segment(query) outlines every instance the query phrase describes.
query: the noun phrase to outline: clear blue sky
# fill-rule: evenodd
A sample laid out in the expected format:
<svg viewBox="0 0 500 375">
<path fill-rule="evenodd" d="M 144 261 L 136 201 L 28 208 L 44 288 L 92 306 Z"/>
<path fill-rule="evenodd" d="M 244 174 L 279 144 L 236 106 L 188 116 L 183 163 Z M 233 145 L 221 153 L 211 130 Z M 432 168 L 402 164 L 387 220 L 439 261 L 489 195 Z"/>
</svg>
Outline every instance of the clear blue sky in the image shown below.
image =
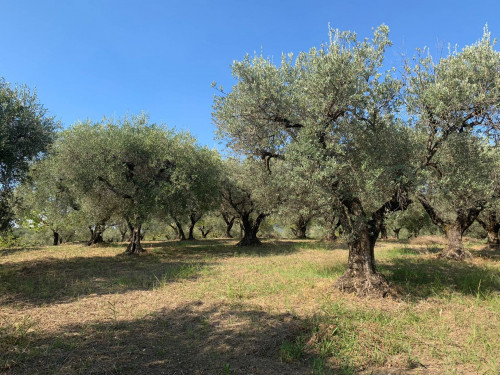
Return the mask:
<svg viewBox="0 0 500 375">
<path fill-rule="evenodd" d="M 362 37 L 369 36 L 372 28 L 384 23 L 390 27 L 393 46 L 386 57 L 394 64 L 400 64 L 403 52 L 411 56 L 417 47 L 429 46 L 435 55 L 450 43 L 462 47 L 481 38 L 483 26 L 487 23 L 494 37 L 500 37 L 500 0 L 410 1 L 342 1 L 336 0 L 314 1 L 223 1 L 77 0 L 0 0 L 0 74 L 10 83 L 23 83 L 37 88 L 40 102 L 66 126 L 86 118 L 98 120 L 104 116 L 121 116 L 127 113 L 149 112 L 152 120 L 180 130 L 190 130 L 203 145 L 216 146 L 211 118 L 211 106 L 215 92 L 210 83 L 215 80 L 228 90 L 233 83 L 230 71 L 231 62 L 255 51 L 279 59 L 281 52 L 298 52 L 328 41 L 328 22 L 335 28 L 355 31 Z"/>
</svg>

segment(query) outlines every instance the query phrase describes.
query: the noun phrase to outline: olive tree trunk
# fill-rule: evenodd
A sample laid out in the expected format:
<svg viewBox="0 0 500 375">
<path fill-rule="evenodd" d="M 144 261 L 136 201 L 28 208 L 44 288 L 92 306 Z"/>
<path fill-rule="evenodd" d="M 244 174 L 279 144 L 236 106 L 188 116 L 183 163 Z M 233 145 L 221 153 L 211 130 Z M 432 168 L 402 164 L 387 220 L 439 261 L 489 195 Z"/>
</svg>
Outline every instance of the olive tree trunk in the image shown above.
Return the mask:
<svg viewBox="0 0 500 375">
<path fill-rule="evenodd" d="M 210 227 L 206 228 L 205 226 L 201 226 L 199 229 L 202 235 L 202 238 L 206 239 L 208 234 L 212 231 L 212 227 Z"/>
<path fill-rule="evenodd" d="M 481 225 L 487 233 L 487 245 L 490 250 L 500 250 L 500 240 L 499 236 L 500 226 L 500 222 L 497 218 L 496 212 L 490 211 L 488 214 L 486 221 L 479 218 L 476 219 Z"/>
<path fill-rule="evenodd" d="M 304 215 L 299 215 L 294 227 L 291 228 L 295 238 L 300 239 L 306 239 L 307 237 L 307 229 L 311 219 L 308 218 L 303 216 Z"/>
<path fill-rule="evenodd" d="M 466 209 L 461 209 L 457 211 L 456 217 L 455 221 L 443 219 L 427 200 L 423 196 L 419 196 L 418 198 L 424 208 L 429 215 L 433 223 L 443 229 L 448 240 L 447 247 L 441 251 L 438 255 L 441 258 L 456 260 L 464 260 L 472 257 L 471 253 L 464 249 L 462 238 L 463 234 L 477 218 L 479 214 L 483 209 L 483 205 L 479 203 L 478 207 L 473 207 Z"/>
<path fill-rule="evenodd" d="M 326 234 L 324 238 L 322 239 L 325 241 L 335 241 L 339 238 L 338 237 L 336 233 L 337 229 L 341 226 L 341 222 L 339 219 L 335 224 L 336 218 L 331 219 L 333 220 L 327 220 L 326 230 Z"/>
<path fill-rule="evenodd" d="M 87 243 L 88 246 L 90 246 L 104 242 L 103 235 L 103 233 L 105 229 L 105 222 L 97 223 L 94 227 L 90 226 L 89 225 L 90 235 L 90 239 Z"/>
<path fill-rule="evenodd" d="M 126 250 L 126 253 L 130 255 L 139 255 L 146 252 L 143 248 L 141 244 L 141 225 L 135 225 L 132 232 L 132 237 L 130 242 Z"/>
<path fill-rule="evenodd" d="M 236 217 L 237 216 L 232 215 L 221 209 L 220 213 L 226 225 L 226 237 L 229 238 L 233 238 L 231 231 L 233 227 Z"/>
<path fill-rule="evenodd" d="M 342 227 L 346 234 L 349 249 L 348 264 L 344 274 L 337 280 L 336 285 L 341 291 L 351 292 L 361 295 L 372 295 L 385 297 L 393 292 L 386 278 L 382 274 L 377 271 L 375 261 L 374 248 L 384 222 L 387 213 L 406 209 L 411 202 L 406 194 L 395 194 L 392 198 L 369 216 L 365 213 L 360 200 L 356 198 L 344 198 L 340 200 L 339 214 Z"/>
<path fill-rule="evenodd" d="M 202 215 L 195 213 L 191 213 L 190 216 L 190 222 L 188 236 L 188 240 L 195 240 L 194 233 L 194 228 L 196 223 L 201 219 Z"/>
<path fill-rule="evenodd" d="M 58 232 L 54 230 L 52 230 L 53 234 L 53 246 L 56 246 L 60 244 L 60 236 Z"/>
<path fill-rule="evenodd" d="M 246 213 L 240 216 L 241 226 L 243 230 L 243 235 L 242 239 L 238 242 L 237 246 L 257 246 L 261 244 L 261 241 L 258 239 L 257 234 L 259 230 L 260 225 L 267 215 L 262 213 L 258 215 L 256 219 L 254 220 L 250 217 L 250 213 Z"/>
<path fill-rule="evenodd" d="M 375 295 L 384 297 L 390 293 L 390 285 L 384 276 L 377 271 L 375 262 L 374 251 L 375 244 L 380 231 L 370 223 L 363 210 L 361 204 L 358 200 L 352 200 L 348 206 L 341 209 L 341 218 L 342 226 L 346 232 L 347 241 L 349 249 L 348 264 L 344 274 L 337 280 L 336 285 L 341 291 L 363 295 Z"/>
<path fill-rule="evenodd" d="M 186 237 L 182 227 L 182 225 L 178 220 L 174 218 L 174 220 L 177 230 L 177 239 L 181 241 L 185 241 L 186 239 Z"/>
<path fill-rule="evenodd" d="M 381 228 L 380 239 L 388 239 L 388 235 L 386 226 L 384 225 L 382 225 Z"/>
</svg>

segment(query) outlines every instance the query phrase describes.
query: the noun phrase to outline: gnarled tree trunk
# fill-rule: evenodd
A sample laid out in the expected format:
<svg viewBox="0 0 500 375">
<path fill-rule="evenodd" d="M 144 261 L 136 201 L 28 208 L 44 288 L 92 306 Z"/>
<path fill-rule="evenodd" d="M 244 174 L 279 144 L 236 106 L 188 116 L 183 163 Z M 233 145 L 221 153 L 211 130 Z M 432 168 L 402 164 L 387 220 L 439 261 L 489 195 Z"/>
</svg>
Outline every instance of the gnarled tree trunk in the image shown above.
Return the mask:
<svg viewBox="0 0 500 375">
<path fill-rule="evenodd" d="M 337 280 L 336 285 L 339 289 L 343 291 L 360 295 L 374 295 L 384 297 L 389 294 L 391 289 L 389 284 L 385 277 L 377 271 L 375 263 L 374 250 L 375 244 L 381 229 L 376 227 L 374 220 L 368 220 L 359 200 L 352 199 L 348 201 L 344 201 L 344 206 L 340 211 L 340 217 L 343 227 L 347 233 L 347 239 L 349 250 L 348 265 L 343 275 Z"/>
<path fill-rule="evenodd" d="M 326 230 L 326 234 L 324 238 L 322 239 L 325 241 L 335 241 L 339 238 L 338 237 L 336 233 L 337 229 L 341 226 L 341 222 L 339 219 L 335 224 L 336 218 L 331 219 L 333 220 L 327 220 Z"/>
<path fill-rule="evenodd" d="M 205 228 L 205 226 L 201 226 L 199 229 L 202 235 L 202 238 L 207 238 L 207 235 L 211 232 L 212 228 Z"/>
<path fill-rule="evenodd" d="M 191 213 L 190 216 L 190 223 L 189 227 L 188 240 L 195 240 L 194 233 L 194 228 L 196 223 L 200 220 L 202 215 L 200 215 L 196 213 Z"/>
<path fill-rule="evenodd" d="M 393 231 L 397 240 L 399 240 L 399 235 L 401 228 L 394 228 Z"/>
<path fill-rule="evenodd" d="M 418 196 L 418 198 L 424 208 L 429 215 L 433 223 L 444 230 L 448 240 L 447 247 L 437 255 L 442 258 L 457 260 L 463 260 L 473 257 L 470 253 L 463 248 L 462 238 L 463 234 L 477 218 L 483 207 L 482 203 L 477 205 L 479 206 L 466 209 L 462 209 L 458 210 L 456 218 L 454 221 L 444 219 L 439 216 L 437 212 L 426 198 L 422 196 Z"/>
<path fill-rule="evenodd" d="M 468 227 L 464 229 L 462 223 L 458 220 L 453 223 L 445 224 L 445 231 L 447 239 L 447 246 L 439 255 L 439 257 L 450 259 L 459 260 L 463 260 L 472 257 L 470 253 L 464 249 L 462 237 L 463 233 Z"/>
<path fill-rule="evenodd" d="M 52 230 L 53 234 L 53 246 L 56 246 L 60 244 L 60 236 L 58 232 L 54 230 Z"/>
<path fill-rule="evenodd" d="M 141 244 L 141 225 L 135 225 L 132 232 L 132 237 L 130 243 L 126 249 L 126 253 L 130 255 L 138 255 L 146 252 L 143 248 Z"/>
<path fill-rule="evenodd" d="M 381 228 L 380 239 L 388 239 L 388 235 L 386 226 L 384 225 L 382 225 Z"/>
<path fill-rule="evenodd" d="M 486 221 L 479 218 L 476 219 L 481 225 L 487 233 L 487 245 L 490 250 L 500 250 L 500 240 L 499 236 L 500 226 L 500 220 L 497 220 L 496 212 L 490 211 L 488 214 Z"/>
<path fill-rule="evenodd" d="M 181 224 L 178 220 L 174 218 L 174 220 L 177 230 L 178 240 L 183 241 L 187 240 Z"/>
<path fill-rule="evenodd" d="M 222 210 L 221 211 L 221 215 L 223 219 L 226 224 L 226 237 L 229 238 L 233 238 L 233 236 L 231 234 L 232 227 L 233 227 L 236 216 L 233 216 L 228 214 Z"/>
<path fill-rule="evenodd" d="M 295 222 L 295 227 L 292 228 L 292 232 L 294 233 L 295 238 L 300 239 L 306 239 L 307 229 L 309 223 L 311 219 L 307 218 L 302 215 L 299 215 L 299 217 L 296 223 Z"/>
<path fill-rule="evenodd" d="M 258 215 L 254 222 L 251 218 L 249 213 L 244 213 L 240 218 L 243 231 L 243 235 L 242 239 L 238 242 L 237 246 L 257 246 L 261 244 L 261 241 L 258 239 L 257 234 L 259 230 L 260 225 L 267 215 L 262 213 Z"/>
<path fill-rule="evenodd" d="M 90 239 L 86 245 L 90 246 L 104 242 L 103 237 L 103 233 L 105 229 L 105 222 L 102 222 L 97 224 L 93 227 L 89 225 L 90 235 Z"/>
<path fill-rule="evenodd" d="M 385 203 L 369 217 L 365 213 L 360 200 L 356 198 L 344 198 L 340 200 L 341 205 L 339 210 L 342 226 L 346 233 L 349 249 L 348 266 L 344 273 L 336 282 L 336 286 L 343 291 L 353 292 L 359 295 L 373 295 L 385 297 L 391 293 L 391 288 L 385 277 L 377 271 L 375 263 L 374 248 L 384 222 L 387 213 L 406 209 L 411 202 L 405 193 L 395 193 L 393 197 Z"/>
</svg>

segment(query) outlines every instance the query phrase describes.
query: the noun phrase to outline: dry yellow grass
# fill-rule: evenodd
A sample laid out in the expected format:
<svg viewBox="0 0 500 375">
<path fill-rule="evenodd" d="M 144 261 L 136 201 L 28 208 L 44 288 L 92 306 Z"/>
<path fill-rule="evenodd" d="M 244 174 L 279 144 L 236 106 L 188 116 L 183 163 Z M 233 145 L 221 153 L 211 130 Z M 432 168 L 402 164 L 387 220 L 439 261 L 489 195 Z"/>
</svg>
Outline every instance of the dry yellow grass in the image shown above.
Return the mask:
<svg viewBox="0 0 500 375">
<path fill-rule="evenodd" d="M 379 267 L 399 292 L 401 299 L 363 299 L 340 293 L 333 288 L 334 281 L 344 270 L 348 252 L 343 244 L 325 244 L 308 241 L 268 242 L 262 248 L 240 249 L 230 241 L 145 243 L 150 253 L 142 258 L 121 256 L 124 246 L 90 248 L 77 245 L 19 250 L 0 250 L 0 371 L 16 374 L 57 373 L 63 374 L 120 373 L 176 374 L 343 374 L 357 373 L 462 374 L 497 374 L 500 368 L 500 294 L 500 254 L 492 254 L 472 245 L 475 260 L 465 263 L 449 262 L 436 259 L 439 242 L 431 238 L 425 241 L 407 244 L 384 240 L 377 248 Z"/>
</svg>

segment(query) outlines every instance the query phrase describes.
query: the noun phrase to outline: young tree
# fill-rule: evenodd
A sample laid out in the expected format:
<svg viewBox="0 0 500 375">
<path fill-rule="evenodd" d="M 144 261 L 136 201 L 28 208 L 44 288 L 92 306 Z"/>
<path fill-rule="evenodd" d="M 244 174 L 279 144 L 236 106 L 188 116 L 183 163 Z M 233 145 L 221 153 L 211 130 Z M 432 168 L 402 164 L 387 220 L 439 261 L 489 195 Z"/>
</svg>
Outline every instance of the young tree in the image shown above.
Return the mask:
<svg viewBox="0 0 500 375">
<path fill-rule="evenodd" d="M 26 86 L 11 87 L 4 79 L 0 77 L 0 229 L 5 229 L 9 227 L 8 223 L 12 218 L 12 208 L 8 202 L 11 197 L 12 188 L 17 184 L 22 181 L 29 168 L 30 162 L 39 159 L 53 140 L 58 124 L 53 117 L 47 116 L 47 111 L 39 102 L 35 91 L 31 93 Z"/>
<path fill-rule="evenodd" d="M 236 151 L 259 156 L 268 162 L 274 158 L 283 158 L 294 167 L 293 173 L 305 180 L 311 180 L 335 208 L 339 214 L 349 247 L 348 268 L 336 284 L 340 289 L 365 294 L 375 293 L 385 295 L 389 290 L 388 282 L 375 268 L 374 247 L 387 212 L 403 209 L 407 206 L 407 179 L 413 158 L 410 130 L 393 115 L 397 109 L 401 83 L 389 74 L 380 74 L 385 50 L 390 45 L 387 26 L 382 26 L 375 30 L 373 40 L 357 41 L 355 33 L 330 31 L 330 43 L 296 56 L 284 56 L 280 65 L 276 67 L 272 61 L 259 56 L 233 63 L 232 71 L 237 83 L 230 92 L 216 98 L 213 117 L 218 129 L 219 136 L 227 140 L 230 147 Z"/>
</svg>

